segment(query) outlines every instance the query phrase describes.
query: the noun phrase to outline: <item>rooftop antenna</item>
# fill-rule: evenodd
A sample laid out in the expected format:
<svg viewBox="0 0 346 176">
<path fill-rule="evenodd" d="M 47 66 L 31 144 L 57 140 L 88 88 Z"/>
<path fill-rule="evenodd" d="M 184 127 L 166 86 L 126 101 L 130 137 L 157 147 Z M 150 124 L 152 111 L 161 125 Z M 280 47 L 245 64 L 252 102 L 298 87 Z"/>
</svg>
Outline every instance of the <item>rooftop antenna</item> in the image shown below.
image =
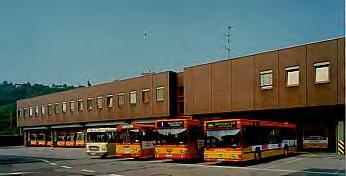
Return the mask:
<svg viewBox="0 0 346 176">
<path fill-rule="evenodd" d="M 230 55 L 231 47 L 230 48 L 231 37 L 230 39 L 231 35 L 231 31 L 233 27 L 234 26 L 227 26 L 226 40 L 225 47 L 225 49 L 227 54 L 226 58 L 227 56 L 229 59 Z"/>
</svg>

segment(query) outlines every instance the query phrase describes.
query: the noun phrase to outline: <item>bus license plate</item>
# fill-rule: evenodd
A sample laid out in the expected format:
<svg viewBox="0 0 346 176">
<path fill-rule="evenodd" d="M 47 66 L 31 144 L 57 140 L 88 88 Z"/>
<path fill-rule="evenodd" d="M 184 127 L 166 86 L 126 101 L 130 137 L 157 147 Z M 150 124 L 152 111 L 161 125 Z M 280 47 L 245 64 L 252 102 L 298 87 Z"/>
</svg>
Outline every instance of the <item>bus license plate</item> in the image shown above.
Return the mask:
<svg viewBox="0 0 346 176">
<path fill-rule="evenodd" d="M 172 155 L 166 155 L 167 158 L 172 158 Z"/>
<path fill-rule="evenodd" d="M 91 156 L 95 156 L 97 154 L 95 153 L 90 153 Z"/>
<path fill-rule="evenodd" d="M 222 162 L 226 160 L 224 159 L 217 159 L 218 162 Z"/>
</svg>

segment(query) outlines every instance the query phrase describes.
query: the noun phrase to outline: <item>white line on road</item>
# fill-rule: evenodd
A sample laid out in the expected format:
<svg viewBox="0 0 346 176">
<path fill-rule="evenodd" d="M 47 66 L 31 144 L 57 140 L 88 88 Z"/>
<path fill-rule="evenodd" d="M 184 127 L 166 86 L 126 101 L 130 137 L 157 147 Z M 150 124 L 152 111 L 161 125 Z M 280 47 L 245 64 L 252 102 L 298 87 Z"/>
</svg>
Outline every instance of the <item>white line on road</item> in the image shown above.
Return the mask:
<svg viewBox="0 0 346 176">
<path fill-rule="evenodd" d="M 161 160 L 153 160 L 145 161 L 148 163 L 161 163 L 165 162 L 172 161 L 171 159 L 165 159 Z"/>
<path fill-rule="evenodd" d="M 68 166 L 64 166 L 64 165 L 60 167 L 65 168 L 69 169 L 73 167 Z"/>
<path fill-rule="evenodd" d="M 286 162 L 274 165 L 267 167 L 268 168 L 273 168 L 279 166 L 284 165 L 298 161 L 303 159 L 304 158 L 300 158 Z"/>
<path fill-rule="evenodd" d="M 212 166 L 208 165 L 192 164 L 182 164 L 184 165 L 178 164 L 179 166 L 183 166 L 206 167 L 222 168 L 235 169 L 251 170 L 260 171 L 266 171 L 281 172 L 296 173 L 300 173 L 317 174 L 333 175 L 337 175 L 339 173 L 337 172 L 332 172 L 314 171 L 296 170 L 292 170 L 278 169 L 260 168 L 250 167 L 246 167 L 228 166 Z"/>
<path fill-rule="evenodd" d="M 122 176 L 124 175 L 112 174 L 108 174 L 104 175 L 98 175 L 101 176 Z"/>
<path fill-rule="evenodd" d="M 95 173 L 96 171 L 84 169 L 80 171 L 86 172 Z"/>
<path fill-rule="evenodd" d="M 37 172 L 13 172 L 11 173 L 0 173 L 0 176 L 16 175 L 19 175 L 32 174 Z"/>
<path fill-rule="evenodd" d="M 43 159 L 37 159 L 40 161 L 47 162 L 45 163 L 50 163 L 50 161 Z"/>
<path fill-rule="evenodd" d="M 51 165 L 58 165 L 56 163 L 50 162 L 48 163 Z"/>
</svg>

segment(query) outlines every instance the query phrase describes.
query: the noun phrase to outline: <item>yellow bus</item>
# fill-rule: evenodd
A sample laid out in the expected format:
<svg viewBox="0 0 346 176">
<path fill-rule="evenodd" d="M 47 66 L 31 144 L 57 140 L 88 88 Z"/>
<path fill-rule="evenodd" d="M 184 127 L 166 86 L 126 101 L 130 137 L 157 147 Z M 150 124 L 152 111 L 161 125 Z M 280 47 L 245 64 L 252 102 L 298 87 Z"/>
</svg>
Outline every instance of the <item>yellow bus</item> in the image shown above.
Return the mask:
<svg viewBox="0 0 346 176">
<path fill-rule="evenodd" d="M 116 128 L 90 128 L 88 129 L 87 130 L 87 134 L 86 151 L 88 155 L 93 157 L 98 156 L 102 158 L 104 158 L 108 156 L 115 156 L 116 146 Z"/>
<path fill-rule="evenodd" d="M 202 159 L 203 155 L 203 147 L 204 143 L 203 140 L 204 136 L 203 127 L 203 122 L 198 120 L 194 120 L 189 117 L 179 117 L 175 119 L 156 120 L 157 136 L 155 148 L 155 158 L 160 159 L 184 160 L 195 159 Z"/>
<path fill-rule="evenodd" d="M 279 155 L 283 155 L 287 156 L 288 154 L 296 151 L 297 141 L 295 129 L 295 124 L 287 123 L 256 120 L 236 119 L 232 119 L 228 120 L 219 120 L 205 121 L 204 124 L 205 132 L 206 136 L 204 152 L 204 160 L 207 161 L 236 162 L 254 160 L 260 160 L 263 158 Z"/>
<path fill-rule="evenodd" d="M 133 123 L 135 124 L 126 124 L 118 125 L 117 128 L 117 137 L 118 135 L 116 146 L 116 155 L 117 157 L 126 158 L 133 158 L 137 159 L 142 158 L 154 158 L 155 154 L 155 146 L 154 148 L 155 140 L 155 125 L 138 123 Z"/>
</svg>

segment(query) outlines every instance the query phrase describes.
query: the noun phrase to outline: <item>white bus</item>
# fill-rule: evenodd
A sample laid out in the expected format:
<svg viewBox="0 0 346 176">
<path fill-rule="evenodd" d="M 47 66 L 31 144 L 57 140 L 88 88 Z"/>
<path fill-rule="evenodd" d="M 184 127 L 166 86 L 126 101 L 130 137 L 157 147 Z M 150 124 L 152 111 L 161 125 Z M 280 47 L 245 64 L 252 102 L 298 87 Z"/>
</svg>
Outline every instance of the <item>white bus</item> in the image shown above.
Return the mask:
<svg viewBox="0 0 346 176">
<path fill-rule="evenodd" d="M 87 134 L 86 151 L 89 156 L 94 156 L 92 157 L 100 156 L 98 157 L 104 158 L 108 156 L 115 156 L 116 148 L 116 129 L 115 127 L 113 128 L 91 128 L 87 129 Z"/>
</svg>

